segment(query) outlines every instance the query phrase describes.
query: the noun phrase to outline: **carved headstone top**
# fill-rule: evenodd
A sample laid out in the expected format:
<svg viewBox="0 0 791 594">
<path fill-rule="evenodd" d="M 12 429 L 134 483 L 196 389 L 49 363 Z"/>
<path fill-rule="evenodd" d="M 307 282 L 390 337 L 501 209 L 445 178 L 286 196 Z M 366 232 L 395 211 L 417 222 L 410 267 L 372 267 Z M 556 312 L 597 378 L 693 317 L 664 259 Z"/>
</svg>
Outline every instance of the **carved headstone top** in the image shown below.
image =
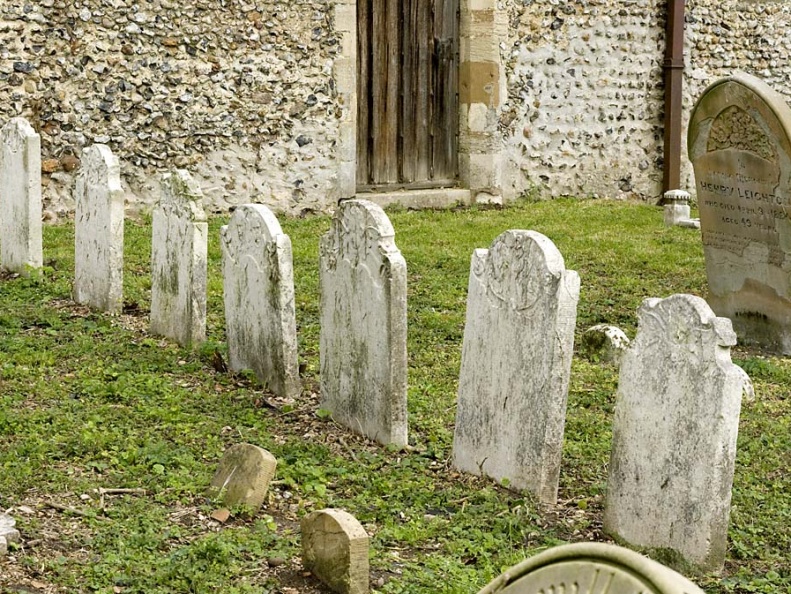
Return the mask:
<svg viewBox="0 0 791 594">
<path fill-rule="evenodd" d="M 791 354 L 791 234 L 791 112 L 783 97 L 757 78 L 746 74 L 737 74 L 716 82 L 705 90 L 694 109 L 689 126 L 688 149 L 695 173 L 702 235 L 710 294 L 709 303 L 717 314 L 731 318 L 737 331 L 746 342 L 754 342 Z"/>
<path fill-rule="evenodd" d="M 203 222 L 207 220 L 203 206 L 203 195 L 198 182 L 185 170 L 176 170 L 164 174 L 162 178 L 162 191 L 159 203 L 157 207 L 162 210 L 164 215 L 187 219 L 193 222 Z"/>
<path fill-rule="evenodd" d="M 538 594 L 583 592 L 587 594 L 703 594 L 703 590 L 681 575 L 659 563 L 630 550 L 618 546 L 600 543 L 578 543 L 554 548 L 535 556 L 508 570 L 483 589 L 478 594 Z"/>
</svg>

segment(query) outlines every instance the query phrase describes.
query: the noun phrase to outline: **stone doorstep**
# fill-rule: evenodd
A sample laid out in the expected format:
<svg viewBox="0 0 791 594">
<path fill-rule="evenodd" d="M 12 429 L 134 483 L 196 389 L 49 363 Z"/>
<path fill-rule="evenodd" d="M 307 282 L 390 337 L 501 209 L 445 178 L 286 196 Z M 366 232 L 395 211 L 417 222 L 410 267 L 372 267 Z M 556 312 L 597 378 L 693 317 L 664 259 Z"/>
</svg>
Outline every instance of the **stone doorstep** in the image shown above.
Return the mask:
<svg viewBox="0 0 791 594">
<path fill-rule="evenodd" d="M 441 189 L 407 190 L 388 192 L 375 192 L 357 193 L 356 198 L 371 201 L 383 208 L 393 205 L 397 205 L 407 208 L 415 209 L 434 208 L 451 208 L 459 204 L 468 205 L 472 204 L 471 190 L 459 188 L 443 188 Z"/>
</svg>

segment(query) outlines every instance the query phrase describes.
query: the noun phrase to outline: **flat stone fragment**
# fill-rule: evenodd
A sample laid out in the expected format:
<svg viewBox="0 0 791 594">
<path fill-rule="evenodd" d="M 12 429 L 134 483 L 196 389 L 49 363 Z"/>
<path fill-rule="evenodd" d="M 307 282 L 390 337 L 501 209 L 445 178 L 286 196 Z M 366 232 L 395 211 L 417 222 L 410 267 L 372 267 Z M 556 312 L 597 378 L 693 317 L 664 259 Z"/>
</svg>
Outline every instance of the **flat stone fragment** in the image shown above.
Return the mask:
<svg viewBox="0 0 791 594">
<path fill-rule="evenodd" d="M 342 510 L 324 509 L 307 515 L 301 521 L 303 566 L 334 591 L 343 594 L 363 594 L 369 592 L 369 537 L 358 521 L 350 514 Z"/>
<path fill-rule="evenodd" d="M 124 200 L 121 186 L 119 161 L 107 146 L 96 144 L 83 150 L 82 168 L 76 182 L 75 199 L 75 267 L 74 296 L 75 301 L 97 310 L 115 314 L 120 313 L 123 299 L 123 262 Z"/>
<path fill-rule="evenodd" d="M 206 328 L 207 272 L 207 252 L 208 230 L 200 187 L 184 169 L 163 175 L 160 201 L 153 213 L 152 228 L 151 268 L 152 272 L 150 333 L 171 338 L 183 346 L 197 345 L 205 341 Z"/>
<path fill-rule="evenodd" d="M 725 557 L 740 408 L 746 373 L 730 360 L 730 347 L 737 343 L 729 319 L 716 317 L 703 299 L 690 295 L 674 295 L 666 299 L 646 299 L 638 311 L 638 333 L 622 361 L 613 424 L 613 439 L 604 520 L 604 529 L 632 545 L 676 550 L 687 562 L 709 571 L 721 570 Z"/>
<path fill-rule="evenodd" d="M 274 393 L 286 397 L 297 397 L 300 392 L 291 240 L 283 232 L 277 219 L 270 209 L 263 205 L 250 204 L 237 207 L 227 226 L 222 227 L 221 236 L 224 300 L 230 366 L 233 370 L 252 369 L 261 383 Z"/>
<path fill-rule="evenodd" d="M 791 354 L 791 175 L 791 110 L 783 97 L 757 78 L 741 73 L 718 81 L 707 88 L 696 104 L 689 124 L 688 151 L 694 168 L 709 291 L 707 299 L 715 314 L 730 318 L 742 342 L 756 344 L 784 354 Z"/>
<path fill-rule="evenodd" d="M 553 548 L 537 555 L 509 569 L 481 590 L 478 594 L 573 594 L 577 593 L 594 594 L 704 594 L 702 590 L 686 578 L 661 564 L 630 550 L 618 546 L 600 543 L 577 543 Z"/>
<path fill-rule="evenodd" d="M 237 444 L 228 449 L 224 454 L 207 492 L 208 497 L 221 497 L 223 502 L 227 507 L 244 506 L 256 511 L 261 507 L 265 499 L 269 484 L 275 473 L 277 461 L 269 452 L 257 446 L 249 444 Z"/>
<path fill-rule="evenodd" d="M 478 475 L 486 475 L 517 489 L 527 489 L 547 504 L 556 502 L 580 279 L 576 272 L 565 269 L 562 255 L 547 237 L 534 231 L 510 230 L 496 237 L 489 250 L 476 249 L 472 257 L 453 449 L 453 465 L 460 470 Z"/>
<path fill-rule="evenodd" d="M 320 250 L 321 318 L 320 352 L 322 408 L 329 410 L 336 421 L 365 436 L 384 444 L 407 445 L 407 366 L 406 343 L 407 314 L 406 291 L 406 263 L 395 244 L 393 227 L 383 210 L 373 203 L 363 200 L 347 200 L 340 205 L 333 219 L 331 229 L 321 239 Z"/>
<path fill-rule="evenodd" d="M 629 339 L 620 328 L 605 324 L 598 324 L 586 330 L 581 336 L 579 350 L 587 359 L 598 362 L 619 364 L 630 343 Z"/>
<path fill-rule="evenodd" d="M 42 241 L 41 151 L 39 136 L 24 118 L 11 118 L 0 132 L 0 268 L 25 275 L 30 268 L 40 268 L 43 264 Z"/>
<path fill-rule="evenodd" d="M 1 557 L 7 554 L 8 546 L 9 543 L 15 543 L 20 541 L 20 533 L 15 527 L 16 523 L 14 518 L 7 514 L 0 513 L 0 557 Z"/>
</svg>

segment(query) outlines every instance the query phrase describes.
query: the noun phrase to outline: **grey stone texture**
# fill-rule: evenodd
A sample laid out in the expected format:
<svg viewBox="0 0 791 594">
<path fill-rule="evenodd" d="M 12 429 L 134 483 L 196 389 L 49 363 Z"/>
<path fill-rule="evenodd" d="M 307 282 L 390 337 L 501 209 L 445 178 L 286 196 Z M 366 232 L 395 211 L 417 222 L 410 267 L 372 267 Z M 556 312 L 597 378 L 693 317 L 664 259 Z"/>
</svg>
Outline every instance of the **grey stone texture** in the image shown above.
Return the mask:
<svg viewBox="0 0 791 594">
<path fill-rule="evenodd" d="M 273 212 L 263 205 L 251 204 L 237 207 L 228 224 L 221 229 L 223 281 L 226 327 L 230 366 L 233 370 L 252 369 L 261 383 L 274 393 L 286 397 L 297 397 L 300 392 L 298 364 L 292 253 L 290 238 L 285 234 Z"/>
<path fill-rule="evenodd" d="M 263 505 L 270 483 L 275 474 L 277 461 L 273 455 L 266 450 L 257 446 L 249 444 L 236 444 L 228 449 L 224 454 L 212 479 L 207 495 L 211 497 L 220 497 L 227 507 L 245 506 L 255 512 Z"/>
<path fill-rule="evenodd" d="M 745 373 L 730 361 L 730 348 L 737 342 L 729 319 L 716 317 L 703 299 L 690 295 L 674 295 L 665 299 L 646 299 L 638 311 L 638 332 L 621 364 L 613 427 L 613 438 L 604 519 L 604 530 L 635 546 L 673 549 L 688 562 L 708 571 L 721 570 L 725 557 L 741 400 L 745 384 Z"/>
<path fill-rule="evenodd" d="M 4 513 L 0 513 L 0 557 L 6 556 L 9 543 L 16 543 L 20 542 L 20 534 L 16 527 L 16 520 L 11 516 Z"/>
<path fill-rule="evenodd" d="M 552 548 L 526 560 L 508 570 L 485 587 L 479 594 L 612 594 L 704 594 L 702 590 L 682 575 L 663 565 L 628 549 L 604 543 L 578 543 Z"/>
<path fill-rule="evenodd" d="M 548 504 L 556 501 L 580 279 L 576 272 L 565 269 L 563 257 L 550 239 L 535 231 L 509 230 L 496 237 L 489 250 L 477 249 L 472 258 L 453 450 L 453 465 L 462 471 L 489 476 L 518 489 L 526 489 Z"/>
<path fill-rule="evenodd" d="M 791 110 L 782 97 L 757 78 L 744 74 L 737 74 L 712 84 L 700 98 L 693 112 L 689 127 L 688 150 L 695 169 L 701 227 L 709 289 L 708 301 L 716 314 L 731 318 L 742 342 L 757 344 L 783 354 L 791 354 L 791 225 L 788 212 L 791 201 Z"/>
<path fill-rule="evenodd" d="M 152 221 L 150 333 L 173 339 L 183 346 L 198 345 L 206 340 L 207 264 L 208 227 L 203 206 L 203 197 L 199 186 L 186 170 L 177 170 L 163 175 L 161 198 L 153 213 Z"/>
<path fill-rule="evenodd" d="M 116 314 L 121 312 L 123 297 L 123 263 L 124 201 L 120 181 L 120 167 L 118 159 L 106 145 L 92 145 L 83 151 L 81 170 L 77 179 L 75 194 L 75 268 L 74 297 L 77 302 L 98 310 Z"/>
<path fill-rule="evenodd" d="M 630 342 L 624 331 L 615 326 L 604 324 L 597 324 L 584 331 L 581 337 L 578 349 L 583 356 L 591 361 L 619 365 L 624 354 L 629 346 Z"/>
<path fill-rule="evenodd" d="M 350 514 L 342 510 L 325 509 L 310 513 L 301 520 L 302 550 L 303 566 L 310 571 L 333 591 L 342 594 L 366 594 L 369 590 L 369 561 L 368 557 L 369 537 L 358 521 Z"/>
<path fill-rule="evenodd" d="M 320 240 L 321 329 L 320 342 L 321 407 L 330 411 L 336 421 L 365 436 L 384 444 L 407 445 L 407 364 L 406 341 L 407 328 L 406 263 L 395 243 L 393 227 L 381 207 L 364 200 L 351 200 L 342 202 L 333 219 L 331 228 Z"/>
<path fill-rule="evenodd" d="M 40 268 L 43 264 L 42 241 L 41 155 L 40 137 L 24 118 L 13 118 L 3 126 L 0 132 L 0 268 L 25 275 L 29 268 Z"/>
</svg>

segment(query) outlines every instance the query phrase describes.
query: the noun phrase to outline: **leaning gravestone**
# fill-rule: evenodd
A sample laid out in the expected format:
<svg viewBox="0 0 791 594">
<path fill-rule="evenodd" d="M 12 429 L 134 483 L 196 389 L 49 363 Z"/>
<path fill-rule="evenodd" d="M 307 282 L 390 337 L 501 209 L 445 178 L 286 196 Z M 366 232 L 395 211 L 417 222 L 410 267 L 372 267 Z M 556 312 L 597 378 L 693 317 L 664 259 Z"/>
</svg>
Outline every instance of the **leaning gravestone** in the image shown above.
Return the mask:
<svg viewBox="0 0 791 594">
<path fill-rule="evenodd" d="M 741 400 L 745 384 L 745 373 L 731 361 L 729 351 L 737 342 L 729 319 L 717 317 L 703 299 L 690 295 L 674 295 L 666 299 L 646 299 L 639 310 L 637 336 L 622 360 L 613 426 L 613 439 L 604 520 L 605 530 L 635 546 L 674 549 L 688 562 L 707 570 L 719 570 L 724 564 Z"/>
<path fill-rule="evenodd" d="M 266 450 L 257 446 L 249 444 L 237 444 L 228 449 L 224 454 L 214 475 L 207 493 L 211 497 L 221 497 L 224 504 L 229 507 L 243 505 L 255 512 L 262 506 L 270 483 L 275 473 L 277 461 L 273 455 Z"/>
<path fill-rule="evenodd" d="M 310 513 L 301 520 L 302 550 L 303 566 L 334 591 L 343 594 L 366 594 L 369 590 L 369 561 L 368 557 L 369 537 L 356 518 L 343 510 L 325 509 Z"/>
<path fill-rule="evenodd" d="M 187 171 L 177 170 L 163 175 L 160 201 L 153 214 L 151 263 L 152 275 L 150 329 L 151 333 L 171 338 L 183 346 L 196 345 L 205 341 L 206 324 L 207 274 L 207 244 L 208 228 L 202 202 L 203 198 L 200 188 Z"/>
<path fill-rule="evenodd" d="M 321 323 L 320 352 L 322 408 L 329 410 L 336 421 L 382 444 L 407 445 L 406 375 L 406 264 L 394 241 L 394 230 L 384 211 L 372 202 L 361 200 L 348 200 L 341 204 L 333 219 L 331 229 L 322 237 L 320 245 Z"/>
<path fill-rule="evenodd" d="M 791 185 L 791 112 L 783 97 L 756 78 L 745 74 L 739 74 L 713 83 L 701 96 L 691 116 L 688 138 L 688 151 L 694 167 L 711 307 L 719 315 L 731 318 L 735 328 L 743 341 L 759 344 L 785 354 L 791 354 Z"/>
<path fill-rule="evenodd" d="M 286 397 L 294 397 L 300 394 L 298 364 L 291 240 L 283 232 L 277 219 L 270 209 L 263 205 L 249 204 L 237 207 L 227 226 L 222 227 L 221 236 L 225 316 L 230 365 L 233 370 L 252 369 L 261 383 L 274 393 Z"/>
<path fill-rule="evenodd" d="M 119 162 L 106 145 L 95 144 L 83 150 L 82 168 L 76 182 L 75 199 L 75 271 L 74 300 L 97 310 L 120 314 L 122 306 L 124 207 L 123 191 L 121 187 Z"/>
<path fill-rule="evenodd" d="M 39 268 L 43 265 L 42 243 L 41 154 L 39 136 L 24 118 L 12 118 L 0 131 L 0 257 L 0 267 L 8 271 L 25 274 L 28 268 Z"/>
<path fill-rule="evenodd" d="M 599 543 L 578 543 L 553 548 L 539 554 L 506 571 L 483 589 L 478 594 L 703 594 L 703 591 L 685 577 L 659 563 L 630 550 L 614 545 Z"/>
<path fill-rule="evenodd" d="M 544 504 L 556 502 L 580 280 L 576 272 L 565 269 L 562 255 L 547 237 L 534 231 L 508 230 L 495 239 L 489 250 L 477 249 L 472 258 L 453 450 L 454 466 L 462 471 L 489 476 L 508 483 L 511 487 L 532 491 Z"/>
</svg>

